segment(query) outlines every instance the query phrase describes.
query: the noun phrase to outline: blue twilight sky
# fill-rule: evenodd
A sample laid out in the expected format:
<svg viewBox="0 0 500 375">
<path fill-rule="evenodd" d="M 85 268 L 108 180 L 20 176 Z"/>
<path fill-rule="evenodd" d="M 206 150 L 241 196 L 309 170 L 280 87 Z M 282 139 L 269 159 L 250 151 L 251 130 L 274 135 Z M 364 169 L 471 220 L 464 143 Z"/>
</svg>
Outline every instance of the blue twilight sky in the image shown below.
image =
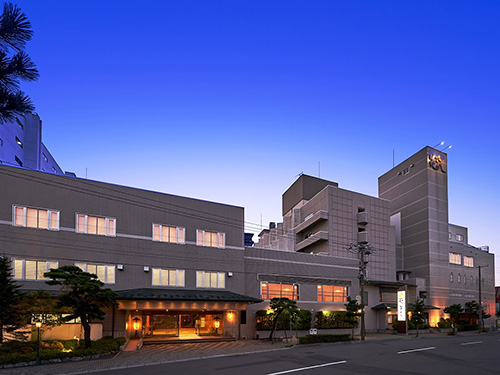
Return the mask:
<svg viewBox="0 0 500 375">
<path fill-rule="evenodd" d="M 469 243 L 488 246 L 500 255 L 500 237 L 498 228 L 500 153 L 497 139 L 500 116 L 500 29 L 498 25 L 499 1 L 188 1 L 82 1 L 20 0 L 16 2 L 30 19 L 35 35 L 27 49 L 40 70 L 40 81 L 22 85 L 32 98 L 44 124 L 43 140 L 63 169 L 94 179 L 246 207 L 247 230 L 257 232 L 261 224 L 281 220 L 281 195 L 300 172 L 317 176 L 320 161 L 320 177 L 337 181 L 342 188 L 377 196 L 377 177 L 392 167 L 394 149 L 396 164 L 427 145 L 433 146 L 444 140 L 453 147 L 448 153 L 450 222 L 469 227 Z M 496 266 L 499 281 L 500 264 Z"/>
</svg>

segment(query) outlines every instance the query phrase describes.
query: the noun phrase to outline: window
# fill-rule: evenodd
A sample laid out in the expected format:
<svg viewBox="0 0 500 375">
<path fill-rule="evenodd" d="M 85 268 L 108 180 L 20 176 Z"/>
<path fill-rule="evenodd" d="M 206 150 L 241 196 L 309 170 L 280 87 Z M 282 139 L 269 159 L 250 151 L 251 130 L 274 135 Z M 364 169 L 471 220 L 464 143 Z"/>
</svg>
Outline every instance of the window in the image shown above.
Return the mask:
<svg viewBox="0 0 500 375">
<path fill-rule="evenodd" d="M 465 285 L 467 284 L 467 278 L 465 274 L 463 277 L 464 286 Z"/>
<path fill-rule="evenodd" d="M 330 302 L 347 302 L 348 288 L 344 286 L 321 285 L 317 285 L 317 301 Z"/>
<path fill-rule="evenodd" d="M 167 269 L 153 268 L 152 279 L 152 286 L 180 286 L 185 287 L 185 270 Z"/>
<path fill-rule="evenodd" d="M 214 247 L 223 248 L 225 247 L 225 233 L 217 232 L 212 232 L 201 230 L 197 230 L 197 245 L 200 246 Z"/>
<path fill-rule="evenodd" d="M 116 219 L 108 217 L 99 217 L 83 214 L 76 214 L 76 232 L 79 233 L 93 234 L 107 236 L 116 236 Z"/>
<path fill-rule="evenodd" d="M 406 175 L 409 174 L 410 170 L 409 171 L 409 167 L 408 167 L 404 169 L 403 168 L 402 175 Z"/>
<path fill-rule="evenodd" d="M 46 155 L 44 154 L 46 153 L 42 153 L 42 156 L 45 162 L 48 162 L 48 159 Z"/>
<path fill-rule="evenodd" d="M 0 147 L 3 146 L 3 141 L 0 137 Z"/>
<path fill-rule="evenodd" d="M 452 234 L 453 233 L 449 232 L 449 240 L 453 239 L 452 238 Z"/>
<path fill-rule="evenodd" d="M 470 276 L 470 284 L 473 285 L 474 284 L 474 280 L 473 276 Z"/>
<path fill-rule="evenodd" d="M 23 164 L 21 160 L 16 156 L 15 157 L 15 161 L 20 165 L 18 166 L 23 166 Z"/>
<path fill-rule="evenodd" d="M 456 236 L 456 240 L 460 242 L 463 242 L 464 238 L 464 236 L 460 234 L 457 234 Z"/>
<path fill-rule="evenodd" d="M 461 274 L 458 274 L 457 278 L 457 282 L 460 283 L 461 283 Z"/>
<path fill-rule="evenodd" d="M 449 263 L 454 264 L 462 265 L 461 264 L 461 254 L 455 253 L 450 252 L 449 255 Z"/>
<path fill-rule="evenodd" d="M 181 227 L 177 227 L 169 226 L 158 224 L 153 224 L 153 241 L 176 243 L 185 244 L 185 229 Z"/>
<path fill-rule="evenodd" d="M 82 263 L 75 263 L 75 265 L 84 271 L 93 274 L 97 275 L 98 280 L 106 284 L 115 284 L 115 265 L 90 264 Z"/>
<path fill-rule="evenodd" d="M 225 288 L 225 272 L 218 272 L 196 271 L 196 286 L 200 288 Z"/>
<path fill-rule="evenodd" d="M 15 139 L 16 139 L 16 143 L 22 148 L 23 148 L 23 144 L 21 140 L 16 136 Z"/>
<path fill-rule="evenodd" d="M 473 257 L 465 256 L 464 257 L 464 266 L 467 267 L 474 267 L 474 261 Z"/>
<path fill-rule="evenodd" d="M 16 226 L 53 230 L 59 230 L 59 217 L 60 213 L 56 210 L 46 209 L 41 209 L 22 206 L 13 206 L 13 225 Z"/>
<path fill-rule="evenodd" d="M 451 272 L 450 275 L 450 282 L 453 283 L 453 272 Z"/>
<path fill-rule="evenodd" d="M 283 298 L 287 298 L 291 300 L 299 300 L 299 293 L 298 284 L 271 283 L 265 282 L 261 282 L 261 299 Z"/>
<path fill-rule="evenodd" d="M 19 280 L 48 280 L 43 275 L 51 269 L 58 269 L 58 262 L 33 260 L 15 259 L 13 262 L 13 278 Z"/>
</svg>

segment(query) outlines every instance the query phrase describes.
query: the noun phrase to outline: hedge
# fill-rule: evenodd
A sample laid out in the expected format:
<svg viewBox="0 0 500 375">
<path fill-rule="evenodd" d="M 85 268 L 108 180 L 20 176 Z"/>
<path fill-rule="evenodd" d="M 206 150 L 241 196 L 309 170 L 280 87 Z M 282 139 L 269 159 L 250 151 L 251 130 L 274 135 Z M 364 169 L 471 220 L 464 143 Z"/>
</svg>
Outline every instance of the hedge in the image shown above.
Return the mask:
<svg viewBox="0 0 500 375">
<path fill-rule="evenodd" d="M 312 314 L 309 310 L 299 310 L 297 322 L 292 322 L 291 329 L 304 330 L 310 330 Z M 267 310 L 260 310 L 256 312 L 257 322 L 257 330 L 261 331 L 272 330 L 272 321 L 269 313 L 268 315 Z M 277 330 L 286 330 L 290 329 L 290 312 L 284 311 L 278 319 Z"/>
<path fill-rule="evenodd" d="M 350 324 L 347 320 L 346 311 L 318 311 L 315 316 L 315 327 L 319 329 L 333 329 L 352 328 L 356 328 L 358 325 L 359 317 L 355 324 Z"/>
<path fill-rule="evenodd" d="M 352 340 L 351 339 L 351 335 L 349 334 L 320 334 L 316 335 L 308 335 L 299 338 L 299 343 L 302 344 L 325 343 L 348 341 Z"/>
<path fill-rule="evenodd" d="M 75 357 L 83 357 L 106 354 L 118 351 L 120 347 L 126 340 L 123 338 L 114 339 L 107 337 L 92 342 L 91 348 L 84 348 L 84 342 L 80 341 L 81 346 L 77 346 L 77 340 L 51 341 L 42 341 L 40 344 L 40 360 L 44 360 L 59 359 Z M 37 342 L 29 342 L 10 341 L 4 343 L 0 348 L 0 365 L 11 364 L 35 361 L 36 357 L 36 352 Z M 72 351 L 66 352 L 62 351 L 61 348 L 72 349 Z"/>
</svg>

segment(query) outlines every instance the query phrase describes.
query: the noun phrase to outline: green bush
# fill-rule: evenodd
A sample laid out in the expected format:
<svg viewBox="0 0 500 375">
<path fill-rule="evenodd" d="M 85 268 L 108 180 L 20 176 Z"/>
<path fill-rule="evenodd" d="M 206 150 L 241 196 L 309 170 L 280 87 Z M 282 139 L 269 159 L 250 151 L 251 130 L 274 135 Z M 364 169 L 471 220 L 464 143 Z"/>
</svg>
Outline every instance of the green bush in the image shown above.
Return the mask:
<svg viewBox="0 0 500 375">
<path fill-rule="evenodd" d="M 105 354 L 119 350 L 119 347 L 127 340 L 123 338 L 114 339 L 110 338 L 103 338 L 92 342 L 91 348 L 84 348 L 84 342 L 80 341 L 81 345 L 77 347 L 77 340 L 51 341 L 41 342 L 40 355 L 40 360 L 47 360 L 59 358 L 76 357 L 81 357 Z M 0 365 L 34 361 L 36 358 L 36 350 L 37 342 L 28 342 L 10 341 L 3 344 L 0 348 Z M 64 352 L 63 349 L 73 349 L 72 351 Z"/>
<path fill-rule="evenodd" d="M 120 347 L 121 346 L 125 344 L 126 340 L 126 338 L 124 337 L 119 337 L 115 339 L 118 343 Z"/>
<path fill-rule="evenodd" d="M 283 312 L 278 319 L 277 330 L 289 330 L 291 327 L 294 331 L 295 329 L 302 330 L 308 330 L 310 329 L 312 314 L 309 310 L 298 310 L 298 317 L 296 322 L 292 322 L 290 327 L 290 321 L 291 317 L 290 312 L 286 311 Z M 267 310 L 260 310 L 256 312 L 257 322 L 257 330 L 261 331 L 270 330 L 272 329 L 272 322 L 271 315 L 267 313 Z"/>
<path fill-rule="evenodd" d="M 418 325 L 419 330 L 420 329 L 429 329 L 430 325 L 426 323 L 422 323 Z M 416 326 L 411 320 L 409 321 L 408 322 L 408 329 L 412 330 L 416 330 Z"/>
<path fill-rule="evenodd" d="M 319 334 L 317 335 L 308 335 L 299 338 L 299 343 L 301 344 L 324 343 L 334 342 L 349 341 L 351 340 L 351 335 L 349 334 Z"/>
<path fill-rule="evenodd" d="M 437 323 L 438 327 L 439 328 L 443 329 L 447 328 L 451 328 L 452 326 L 451 320 L 450 319 L 446 319 L 440 318 L 439 322 Z"/>
<path fill-rule="evenodd" d="M 355 324 L 352 324 L 347 321 L 347 311 L 318 311 L 315 316 L 315 327 L 319 329 L 330 329 L 353 328 L 358 327 L 359 317 L 357 319 Z"/>
</svg>

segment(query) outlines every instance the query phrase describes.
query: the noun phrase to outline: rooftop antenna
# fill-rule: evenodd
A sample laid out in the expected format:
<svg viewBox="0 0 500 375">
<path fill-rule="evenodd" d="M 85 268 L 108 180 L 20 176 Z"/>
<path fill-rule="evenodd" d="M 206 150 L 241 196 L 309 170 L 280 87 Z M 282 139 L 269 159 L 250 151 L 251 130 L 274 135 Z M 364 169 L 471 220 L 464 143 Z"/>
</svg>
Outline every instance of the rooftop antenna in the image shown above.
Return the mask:
<svg viewBox="0 0 500 375">
<path fill-rule="evenodd" d="M 443 152 L 448 149 L 451 149 L 452 147 L 452 145 L 450 145 L 446 147 L 439 151 Z"/>
</svg>

